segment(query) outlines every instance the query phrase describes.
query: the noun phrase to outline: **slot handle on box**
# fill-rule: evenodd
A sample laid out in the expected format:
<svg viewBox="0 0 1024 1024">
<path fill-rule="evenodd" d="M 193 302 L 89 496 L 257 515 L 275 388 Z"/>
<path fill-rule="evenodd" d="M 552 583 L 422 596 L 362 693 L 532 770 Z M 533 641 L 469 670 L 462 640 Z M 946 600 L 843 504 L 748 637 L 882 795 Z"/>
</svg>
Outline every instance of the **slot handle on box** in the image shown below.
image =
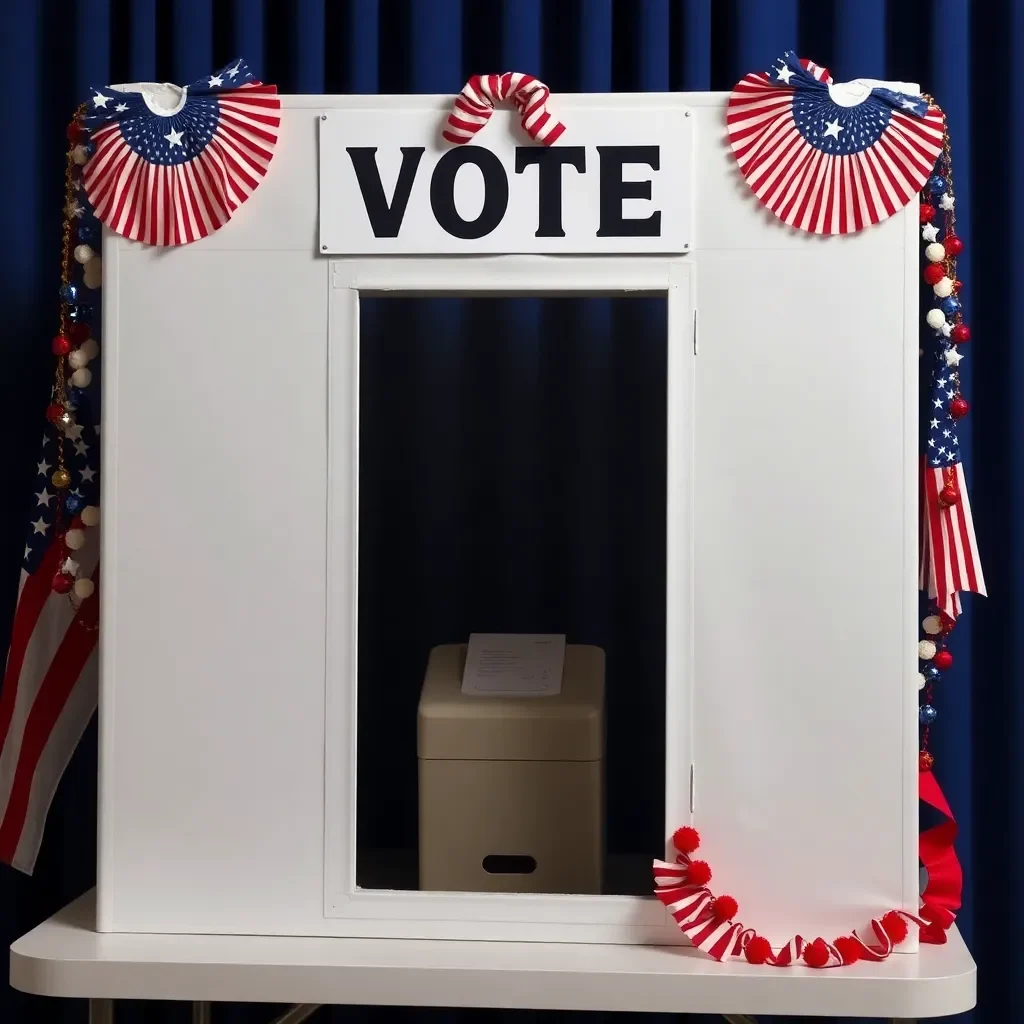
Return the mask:
<svg viewBox="0 0 1024 1024">
<path fill-rule="evenodd" d="M 484 870 L 490 874 L 530 874 L 534 872 L 537 866 L 536 861 L 533 857 L 526 855 L 488 855 L 483 858 L 482 865 Z"/>
</svg>

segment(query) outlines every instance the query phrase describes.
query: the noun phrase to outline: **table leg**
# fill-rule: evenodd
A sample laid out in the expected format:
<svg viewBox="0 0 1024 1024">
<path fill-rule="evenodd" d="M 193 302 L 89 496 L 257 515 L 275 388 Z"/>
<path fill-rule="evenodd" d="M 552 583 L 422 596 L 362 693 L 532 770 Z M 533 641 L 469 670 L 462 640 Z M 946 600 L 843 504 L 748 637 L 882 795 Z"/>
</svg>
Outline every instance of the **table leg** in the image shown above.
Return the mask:
<svg viewBox="0 0 1024 1024">
<path fill-rule="evenodd" d="M 193 1002 L 192 1007 L 192 1024 L 211 1024 L 212 1018 L 212 1004 L 209 1002 Z"/>
<path fill-rule="evenodd" d="M 114 1020 L 114 1005 L 113 1000 L 107 999 L 89 999 L 89 1020 L 90 1024 L 113 1024 Z"/>
</svg>

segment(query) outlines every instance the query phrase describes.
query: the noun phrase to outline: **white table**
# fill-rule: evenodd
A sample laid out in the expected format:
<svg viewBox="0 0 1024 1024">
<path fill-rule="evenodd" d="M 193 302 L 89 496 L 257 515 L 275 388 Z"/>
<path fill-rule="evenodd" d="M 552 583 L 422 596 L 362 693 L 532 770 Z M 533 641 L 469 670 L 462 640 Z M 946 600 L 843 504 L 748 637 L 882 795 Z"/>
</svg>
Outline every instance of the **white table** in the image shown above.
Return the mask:
<svg viewBox="0 0 1024 1024">
<path fill-rule="evenodd" d="M 208 1002 L 223 1001 L 304 1004 L 280 1020 L 303 1021 L 316 1004 L 386 1005 L 708 1013 L 730 1016 L 761 1013 L 910 1019 L 955 1014 L 974 1007 L 977 969 L 959 934 L 953 929 L 945 946 L 925 946 L 919 955 L 894 955 L 885 962 L 824 971 L 805 968 L 775 969 L 738 963 L 717 964 L 694 950 L 676 947 L 407 940 L 94 933 L 94 895 L 88 893 L 11 945 L 10 980 L 14 988 L 40 995 L 91 999 L 95 1021 L 111 1021 L 113 999 L 195 1000 L 194 1021 L 208 1020 Z"/>
</svg>

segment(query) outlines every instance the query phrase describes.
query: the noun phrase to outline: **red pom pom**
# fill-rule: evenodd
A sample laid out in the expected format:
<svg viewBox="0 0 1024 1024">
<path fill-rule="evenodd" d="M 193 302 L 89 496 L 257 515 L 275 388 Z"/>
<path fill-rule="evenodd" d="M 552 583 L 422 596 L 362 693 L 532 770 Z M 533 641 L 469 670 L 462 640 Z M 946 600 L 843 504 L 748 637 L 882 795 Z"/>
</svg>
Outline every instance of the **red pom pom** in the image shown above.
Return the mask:
<svg viewBox="0 0 1024 1024">
<path fill-rule="evenodd" d="M 950 507 L 958 503 L 960 499 L 959 491 L 952 485 L 946 485 L 941 490 L 938 495 L 940 503 L 943 507 Z"/>
<path fill-rule="evenodd" d="M 73 347 L 69 338 L 63 335 L 57 335 L 52 339 L 51 348 L 54 355 L 59 356 L 63 356 L 69 353 Z"/>
<path fill-rule="evenodd" d="M 684 854 L 689 854 L 695 851 L 699 846 L 700 841 L 699 834 L 696 829 L 688 826 L 684 826 L 676 830 L 672 837 L 673 843 L 677 850 Z"/>
<path fill-rule="evenodd" d="M 711 879 L 712 875 L 710 867 L 705 861 L 699 860 L 695 860 L 690 862 L 687 872 L 687 880 L 688 884 L 699 886 L 706 886 Z"/>
<path fill-rule="evenodd" d="M 757 965 L 765 963 L 772 955 L 772 950 L 769 941 L 762 936 L 754 935 L 749 941 L 745 948 L 745 957 L 749 963 Z"/>
<path fill-rule="evenodd" d="M 941 263 L 930 263 L 923 269 L 923 277 L 926 283 L 933 286 L 945 276 L 945 269 Z"/>
<path fill-rule="evenodd" d="M 713 906 L 714 917 L 720 921 L 730 921 L 735 918 L 738 912 L 738 902 L 732 897 L 728 895 L 722 895 L 714 899 Z"/>
<path fill-rule="evenodd" d="M 934 206 L 928 203 L 921 203 L 919 208 L 920 218 L 920 222 L 923 224 L 928 223 L 937 214 Z"/>
<path fill-rule="evenodd" d="M 943 239 L 942 244 L 947 255 L 951 255 L 956 256 L 962 253 L 965 247 L 964 243 L 957 235 L 949 235 Z"/>
<path fill-rule="evenodd" d="M 953 658 L 951 654 L 948 650 L 940 650 L 935 655 L 933 659 L 933 664 L 942 671 L 946 671 L 953 666 Z"/>
<path fill-rule="evenodd" d="M 59 573 L 54 576 L 52 583 L 52 589 L 59 594 L 65 594 L 71 591 L 75 581 L 75 577 L 68 573 Z"/>
<path fill-rule="evenodd" d="M 822 938 L 818 938 L 806 945 L 803 950 L 802 957 L 807 965 L 811 967 L 818 968 L 824 967 L 828 962 L 830 954 L 826 943 Z"/>
<path fill-rule="evenodd" d="M 955 420 L 960 420 L 967 416 L 969 412 L 969 404 L 966 399 L 959 396 L 950 401 L 949 408 L 949 414 Z"/>
<path fill-rule="evenodd" d="M 861 956 L 861 943 L 855 938 L 851 936 L 842 936 L 835 939 L 833 944 L 841 956 L 843 964 L 846 965 L 857 962 Z"/>
<path fill-rule="evenodd" d="M 55 423 L 60 420 L 64 413 L 64 407 L 58 403 L 51 403 L 46 410 L 46 417 L 51 423 Z"/>
<path fill-rule="evenodd" d="M 895 944 L 899 944 L 907 937 L 908 931 L 906 922 L 900 913 L 896 911 L 889 911 L 881 918 L 881 924 L 883 929 L 891 941 Z"/>
<path fill-rule="evenodd" d="M 67 333 L 73 345 L 77 347 L 82 344 L 90 337 L 91 329 L 88 324 L 80 322 L 69 325 Z"/>
</svg>

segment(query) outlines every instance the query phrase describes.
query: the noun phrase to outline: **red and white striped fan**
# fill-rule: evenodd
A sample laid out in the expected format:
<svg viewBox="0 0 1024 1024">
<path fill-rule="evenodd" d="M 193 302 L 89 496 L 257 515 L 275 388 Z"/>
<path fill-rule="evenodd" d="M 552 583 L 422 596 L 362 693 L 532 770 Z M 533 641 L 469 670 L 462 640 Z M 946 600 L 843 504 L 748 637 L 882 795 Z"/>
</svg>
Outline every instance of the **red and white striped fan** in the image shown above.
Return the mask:
<svg viewBox="0 0 1024 1024">
<path fill-rule="evenodd" d="M 861 80 L 836 85 L 827 70 L 788 51 L 770 72 L 749 73 L 737 84 L 729 98 L 727 115 L 728 137 L 743 176 L 760 201 L 789 226 L 820 234 L 850 234 L 885 219 L 909 204 L 924 185 L 942 149 L 944 130 L 943 112 L 910 85 Z"/>
<path fill-rule="evenodd" d="M 244 61 L 238 60 L 209 76 L 184 87 L 152 84 L 91 88 L 84 125 L 90 130 L 93 153 L 83 171 L 83 183 L 96 215 L 106 226 L 130 239 L 163 246 L 183 244 L 202 238 L 221 227 L 253 192 L 267 172 L 278 136 L 280 102 L 275 86 L 256 82 Z"/>
</svg>

